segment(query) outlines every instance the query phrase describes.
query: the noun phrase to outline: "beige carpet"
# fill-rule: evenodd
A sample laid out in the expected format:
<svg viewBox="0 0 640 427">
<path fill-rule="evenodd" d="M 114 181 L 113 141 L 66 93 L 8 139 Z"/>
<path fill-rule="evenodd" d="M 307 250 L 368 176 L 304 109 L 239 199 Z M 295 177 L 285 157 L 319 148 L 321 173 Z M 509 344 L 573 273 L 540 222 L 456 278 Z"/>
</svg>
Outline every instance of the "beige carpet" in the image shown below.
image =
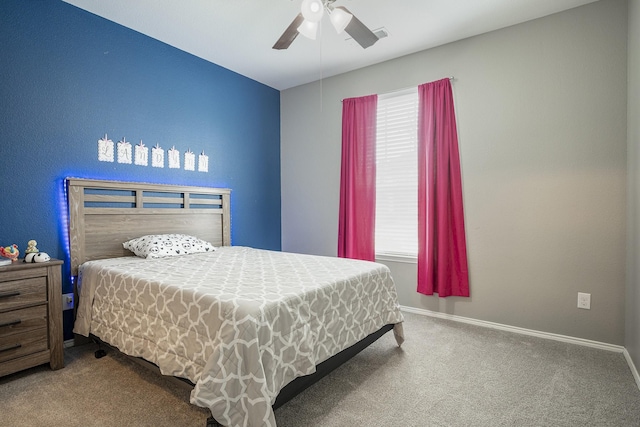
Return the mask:
<svg viewBox="0 0 640 427">
<path fill-rule="evenodd" d="M 391 334 L 387 334 L 351 361 L 275 412 L 279 427 L 438 426 L 595 426 L 640 427 L 640 392 L 622 354 L 578 346 L 406 313 L 405 331 L 407 339 L 402 349 L 398 349 Z M 189 391 L 151 372 L 113 351 L 100 360 L 93 357 L 94 345 L 85 345 L 65 350 L 66 368 L 51 372 L 46 365 L 0 379 L 0 426 L 192 426 L 205 427 L 208 412 L 189 404 Z"/>
<path fill-rule="evenodd" d="M 89 344 L 65 350 L 65 368 L 53 372 L 46 365 L 0 379 L 0 426 L 24 427 L 55 426 L 76 427 L 99 426 L 192 426 L 205 427 L 209 411 L 189 404 L 189 390 L 177 386 L 117 353 L 113 352 L 100 359 L 94 358 L 95 345 Z"/>
</svg>

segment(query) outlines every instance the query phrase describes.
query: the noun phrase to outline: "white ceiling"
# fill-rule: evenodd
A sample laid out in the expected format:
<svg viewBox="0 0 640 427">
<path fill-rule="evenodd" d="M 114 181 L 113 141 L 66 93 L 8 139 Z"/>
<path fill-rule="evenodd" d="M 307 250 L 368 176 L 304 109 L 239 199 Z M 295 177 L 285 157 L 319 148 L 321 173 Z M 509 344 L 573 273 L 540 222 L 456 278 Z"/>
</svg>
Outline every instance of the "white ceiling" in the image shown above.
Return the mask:
<svg viewBox="0 0 640 427">
<path fill-rule="evenodd" d="M 299 35 L 288 50 L 273 50 L 272 46 L 299 12 L 301 0 L 63 0 L 66 2 L 166 43 L 274 88 L 282 90 L 458 40 L 590 3 L 597 0 L 337 0 L 335 6 L 345 6 L 373 31 L 384 26 L 390 35 L 365 50 L 344 33 L 338 36 L 325 15 L 317 40 L 313 41 Z"/>
</svg>

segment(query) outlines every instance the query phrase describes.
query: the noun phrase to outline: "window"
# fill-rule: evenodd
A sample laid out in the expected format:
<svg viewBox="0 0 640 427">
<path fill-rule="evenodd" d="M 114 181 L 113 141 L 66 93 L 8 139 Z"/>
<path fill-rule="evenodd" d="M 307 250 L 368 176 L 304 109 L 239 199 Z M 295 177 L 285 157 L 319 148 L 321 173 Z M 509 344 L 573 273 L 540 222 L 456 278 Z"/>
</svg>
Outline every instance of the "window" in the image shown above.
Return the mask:
<svg viewBox="0 0 640 427">
<path fill-rule="evenodd" d="M 418 217 L 417 213 L 418 179 L 417 151 L 418 97 L 417 87 L 413 89 L 379 96 L 377 111 L 376 157 L 376 217 L 375 236 L 376 256 L 417 258 L 418 244 Z"/>
</svg>

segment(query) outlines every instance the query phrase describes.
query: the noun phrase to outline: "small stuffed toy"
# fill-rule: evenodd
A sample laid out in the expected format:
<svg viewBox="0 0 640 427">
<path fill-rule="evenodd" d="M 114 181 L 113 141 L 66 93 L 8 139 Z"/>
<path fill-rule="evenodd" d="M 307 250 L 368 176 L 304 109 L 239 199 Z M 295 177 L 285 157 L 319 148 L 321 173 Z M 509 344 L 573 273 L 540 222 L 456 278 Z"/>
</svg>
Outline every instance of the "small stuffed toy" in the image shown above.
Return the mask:
<svg viewBox="0 0 640 427">
<path fill-rule="evenodd" d="M 37 248 L 37 241 L 35 240 L 29 240 L 27 244 L 27 247 L 24 254 L 35 253 L 39 252 L 39 250 Z"/>
<path fill-rule="evenodd" d="M 24 262 L 29 263 L 35 263 L 46 262 L 50 260 L 50 256 L 46 253 L 39 251 L 37 247 L 37 240 L 29 240 L 27 244 L 27 248 L 25 251 L 25 255 Z"/>
<path fill-rule="evenodd" d="M 19 254 L 18 246 L 15 244 L 5 247 L 0 247 L 0 255 L 6 258 L 8 258 L 14 261 L 18 258 Z"/>
<path fill-rule="evenodd" d="M 26 254 L 24 260 L 24 262 L 29 263 L 35 263 L 46 262 L 50 260 L 50 256 L 46 253 L 42 252 L 39 252 L 35 253 L 31 252 Z"/>
</svg>

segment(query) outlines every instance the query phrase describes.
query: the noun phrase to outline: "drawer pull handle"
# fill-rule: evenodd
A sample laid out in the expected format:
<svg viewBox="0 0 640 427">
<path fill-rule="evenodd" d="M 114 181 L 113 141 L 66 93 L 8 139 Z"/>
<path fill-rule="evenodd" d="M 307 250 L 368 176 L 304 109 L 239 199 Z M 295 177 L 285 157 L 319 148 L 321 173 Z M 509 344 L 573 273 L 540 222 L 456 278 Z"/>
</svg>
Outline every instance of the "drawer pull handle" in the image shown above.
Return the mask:
<svg viewBox="0 0 640 427">
<path fill-rule="evenodd" d="M 0 293 L 0 298 L 7 298 L 20 295 L 20 292 L 18 291 L 10 291 L 8 292 Z"/>
<path fill-rule="evenodd" d="M 16 344 L 2 348 L 0 348 L 0 353 L 17 349 L 21 347 L 22 345 L 18 343 L 19 344 Z"/>
<path fill-rule="evenodd" d="M 20 319 L 16 319 L 16 320 L 9 321 L 4 323 L 0 323 L 0 328 L 2 327 L 6 327 L 16 325 L 21 323 L 21 321 Z"/>
</svg>

